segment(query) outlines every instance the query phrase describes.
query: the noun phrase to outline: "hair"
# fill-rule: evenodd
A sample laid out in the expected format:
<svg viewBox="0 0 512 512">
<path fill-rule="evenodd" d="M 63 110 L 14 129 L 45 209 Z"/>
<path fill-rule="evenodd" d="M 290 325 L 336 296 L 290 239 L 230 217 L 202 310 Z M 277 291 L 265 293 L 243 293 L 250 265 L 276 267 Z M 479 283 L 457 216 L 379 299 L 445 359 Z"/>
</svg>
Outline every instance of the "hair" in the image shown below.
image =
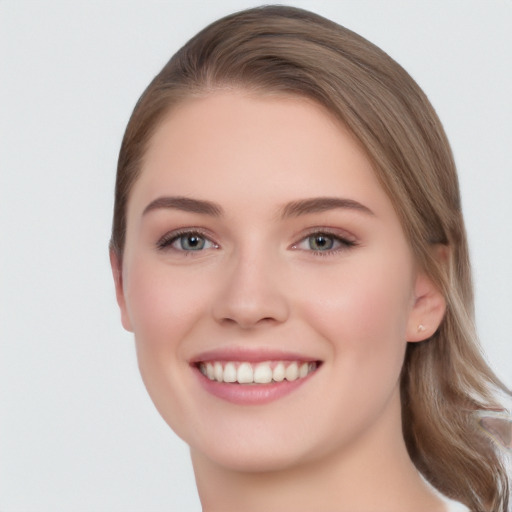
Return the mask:
<svg viewBox="0 0 512 512">
<path fill-rule="evenodd" d="M 470 264 L 454 159 L 442 125 L 425 94 L 403 68 L 378 47 L 351 31 L 313 13 L 292 7 L 264 6 L 233 14 L 215 22 L 200 32 L 175 54 L 148 86 L 136 105 L 126 129 L 118 161 L 111 248 L 121 260 L 125 241 L 127 203 L 131 190 L 141 171 L 147 147 L 156 129 L 174 106 L 190 98 L 204 96 L 217 90 L 239 88 L 263 94 L 278 94 L 305 97 L 324 107 L 348 128 L 364 149 L 381 184 L 393 203 L 418 264 L 444 295 L 447 305 L 445 316 L 437 332 L 427 341 L 408 344 L 401 377 L 401 390 L 403 434 L 411 458 L 418 469 L 431 484 L 447 496 L 462 502 L 475 511 L 506 511 L 508 506 L 509 480 L 500 449 L 479 429 L 476 412 L 504 410 L 497 397 L 500 393 L 510 397 L 510 392 L 488 367 L 480 351 L 475 332 Z M 439 243 L 448 247 L 449 261 L 440 261 L 432 247 Z"/>
</svg>

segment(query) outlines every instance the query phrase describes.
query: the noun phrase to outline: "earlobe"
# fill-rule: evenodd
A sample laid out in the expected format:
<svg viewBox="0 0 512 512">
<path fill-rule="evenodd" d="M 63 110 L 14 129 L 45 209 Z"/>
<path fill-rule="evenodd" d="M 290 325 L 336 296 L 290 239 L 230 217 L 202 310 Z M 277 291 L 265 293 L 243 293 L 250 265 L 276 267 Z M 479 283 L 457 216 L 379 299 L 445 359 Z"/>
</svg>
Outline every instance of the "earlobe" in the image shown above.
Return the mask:
<svg viewBox="0 0 512 512">
<path fill-rule="evenodd" d="M 128 331 L 133 332 L 130 319 L 128 314 L 124 292 L 124 291 L 121 260 L 114 250 L 111 249 L 109 253 L 111 266 L 114 282 L 117 302 L 119 306 L 121 314 L 121 321 L 124 328 Z"/>
<path fill-rule="evenodd" d="M 443 319 L 446 309 L 446 301 L 443 295 L 434 284 L 427 276 L 421 274 L 416 278 L 414 303 L 409 315 L 406 336 L 407 341 L 412 342 L 416 342 L 423 341 L 431 337 L 437 330 Z"/>
</svg>

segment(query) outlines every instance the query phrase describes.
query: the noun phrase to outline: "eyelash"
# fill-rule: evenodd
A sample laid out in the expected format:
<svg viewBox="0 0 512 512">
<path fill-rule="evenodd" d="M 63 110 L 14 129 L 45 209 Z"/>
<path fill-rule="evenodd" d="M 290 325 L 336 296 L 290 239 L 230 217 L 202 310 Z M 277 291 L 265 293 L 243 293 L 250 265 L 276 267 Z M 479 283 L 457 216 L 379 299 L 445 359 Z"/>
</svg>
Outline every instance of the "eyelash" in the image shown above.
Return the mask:
<svg viewBox="0 0 512 512">
<path fill-rule="evenodd" d="M 324 229 L 315 229 L 302 238 L 299 242 L 292 245 L 291 248 L 295 250 L 300 250 L 299 245 L 305 242 L 306 243 L 312 239 L 322 237 L 328 240 L 331 240 L 333 244 L 339 244 L 338 247 L 324 250 L 306 249 L 301 249 L 314 254 L 312 255 L 324 257 L 338 254 L 339 253 L 348 250 L 357 245 L 357 242 L 348 238 L 348 237 L 339 235 Z"/>
<path fill-rule="evenodd" d="M 204 250 L 204 247 L 196 250 L 172 247 L 174 243 L 178 242 L 181 238 L 190 237 L 196 237 L 212 244 L 208 249 L 212 248 L 216 249 L 220 246 L 214 242 L 203 232 L 197 229 L 183 229 L 185 230 L 175 231 L 164 235 L 157 243 L 157 248 L 160 250 L 173 249 L 176 251 L 188 254 L 195 252 L 200 252 Z"/>
<path fill-rule="evenodd" d="M 317 229 L 310 232 L 300 239 L 299 242 L 293 244 L 290 248 L 293 250 L 301 250 L 312 253 L 314 255 L 323 257 L 336 254 L 349 249 L 357 245 L 357 242 L 346 237 L 328 231 L 328 230 Z M 211 247 L 206 247 L 206 249 L 218 249 L 219 245 L 213 241 L 203 232 L 197 229 L 186 229 L 165 234 L 156 244 L 159 250 L 166 250 L 171 249 L 189 255 L 195 252 L 199 253 L 205 250 L 204 246 L 198 249 L 188 249 L 173 247 L 173 245 L 181 239 L 187 237 L 196 237 L 205 241 L 205 243 L 210 243 Z M 298 247 L 303 243 L 310 241 L 314 237 L 318 238 L 322 237 L 331 241 L 333 245 L 340 244 L 335 248 L 330 248 L 325 250 L 305 249 Z"/>
</svg>

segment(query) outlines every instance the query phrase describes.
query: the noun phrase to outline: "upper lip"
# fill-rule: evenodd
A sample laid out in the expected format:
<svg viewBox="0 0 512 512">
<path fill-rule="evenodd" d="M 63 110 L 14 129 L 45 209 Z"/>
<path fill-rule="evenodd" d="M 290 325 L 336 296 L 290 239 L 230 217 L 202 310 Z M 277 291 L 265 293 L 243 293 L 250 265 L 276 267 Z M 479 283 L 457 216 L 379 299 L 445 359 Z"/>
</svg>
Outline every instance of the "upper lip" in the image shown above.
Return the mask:
<svg viewBox="0 0 512 512">
<path fill-rule="evenodd" d="M 226 361 L 249 362 L 254 363 L 274 360 L 275 361 L 297 361 L 308 362 L 319 361 L 318 358 L 295 352 L 287 351 L 276 349 L 253 348 L 245 347 L 228 347 L 224 348 L 214 349 L 202 352 L 192 357 L 189 361 L 190 364 L 196 364 L 207 361 Z"/>
</svg>

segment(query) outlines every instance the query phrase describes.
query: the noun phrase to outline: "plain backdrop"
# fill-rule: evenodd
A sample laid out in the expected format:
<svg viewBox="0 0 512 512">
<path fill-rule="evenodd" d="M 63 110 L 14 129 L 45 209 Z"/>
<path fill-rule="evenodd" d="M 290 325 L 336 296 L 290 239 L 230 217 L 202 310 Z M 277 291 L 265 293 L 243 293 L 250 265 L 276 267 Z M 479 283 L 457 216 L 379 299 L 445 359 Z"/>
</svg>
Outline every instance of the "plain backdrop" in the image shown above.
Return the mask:
<svg viewBox="0 0 512 512">
<path fill-rule="evenodd" d="M 151 512 L 200 510 L 186 446 L 172 433 L 154 409 L 139 377 L 131 334 L 121 330 L 107 255 L 117 152 L 126 122 L 140 93 L 168 59 L 189 37 L 218 17 L 259 3 L 245 0 L 185 1 L 46 1 L 0 0 L 0 512 Z M 512 69 L 512 2 L 508 0 L 419 1 L 299 0 L 289 3 L 315 11 L 353 29 L 383 48 L 409 71 L 427 93 L 442 120 L 452 144 L 459 171 L 476 284 L 478 329 L 488 358 L 500 377 L 512 387 L 512 198 Z"/>
</svg>

